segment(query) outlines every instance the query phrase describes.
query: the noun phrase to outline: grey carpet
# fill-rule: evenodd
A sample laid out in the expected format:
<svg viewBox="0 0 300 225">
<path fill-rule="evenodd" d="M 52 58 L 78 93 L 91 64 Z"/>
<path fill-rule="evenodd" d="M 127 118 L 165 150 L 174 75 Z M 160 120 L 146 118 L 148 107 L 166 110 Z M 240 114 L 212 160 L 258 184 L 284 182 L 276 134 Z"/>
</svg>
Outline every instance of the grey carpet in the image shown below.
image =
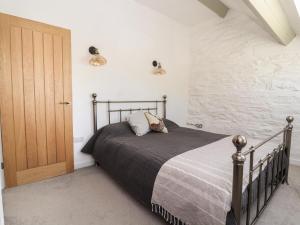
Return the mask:
<svg viewBox="0 0 300 225">
<path fill-rule="evenodd" d="M 135 201 L 106 175 L 101 169 L 94 167 L 91 167 L 78 170 L 75 173 L 32 184 L 25 185 L 14 188 L 8 189 L 4 191 L 4 201 L 5 219 L 6 225 L 164 225 L 165 223 Z M 290 178 L 290 186 L 281 186 L 257 224 L 260 225 L 300 225 L 300 167 L 291 167 Z"/>
</svg>

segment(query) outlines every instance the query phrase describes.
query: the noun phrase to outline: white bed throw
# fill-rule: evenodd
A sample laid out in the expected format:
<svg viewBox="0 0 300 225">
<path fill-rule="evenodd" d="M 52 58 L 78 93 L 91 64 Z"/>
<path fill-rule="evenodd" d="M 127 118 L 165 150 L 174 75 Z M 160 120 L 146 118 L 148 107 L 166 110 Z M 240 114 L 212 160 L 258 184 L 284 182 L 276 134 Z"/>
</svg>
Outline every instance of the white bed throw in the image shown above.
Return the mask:
<svg viewBox="0 0 300 225">
<path fill-rule="evenodd" d="M 235 148 L 232 142 L 232 137 L 227 137 L 211 144 L 186 152 L 167 161 L 160 170 L 156 178 L 152 195 L 152 204 L 159 205 L 172 215 L 178 218 L 187 225 L 226 225 L 226 217 L 231 208 L 232 192 L 233 166 L 231 155 L 235 152 Z M 264 156 L 275 148 L 274 144 L 270 143 L 263 146 L 258 152 L 255 157 L 255 161 Z M 248 181 L 249 160 L 247 158 L 244 169 L 244 190 L 249 182 Z M 252 139 L 248 139 L 247 149 L 252 145 L 256 145 L 259 141 Z M 257 175 L 254 174 L 254 180 Z"/>
</svg>

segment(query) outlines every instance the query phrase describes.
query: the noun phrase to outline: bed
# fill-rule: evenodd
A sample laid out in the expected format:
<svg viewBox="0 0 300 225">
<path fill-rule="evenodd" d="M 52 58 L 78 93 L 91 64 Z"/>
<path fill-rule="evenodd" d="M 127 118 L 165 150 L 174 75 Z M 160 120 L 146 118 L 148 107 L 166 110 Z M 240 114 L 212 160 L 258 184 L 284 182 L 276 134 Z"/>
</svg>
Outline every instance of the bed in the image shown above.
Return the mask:
<svg viewBox="0 0 300 225">
<path fill-rule="evenodd" d="M 287 183 L 293 117 L 287 117 L 288 125 L 278 133 L 264 141 L 260 142 L 249 138 L 247 143 L 251 146 L 247 151 L 242 151 L 247 142 L 246 138 L 240 135 L 234 136 L 213 133 L 182 127 L 171 121 L 166 119 L 166 95 L 162 100 L 148 101 L 100 101 L 96 99 L 97 95 L 93 93 L 93 112 L 94 134 L 81 151 L 92 155 L 99 166 L 103 169 L 137 200 L 163 218 L 167 223 L 176 225 L 191 224 L 215 225 L 220 224 L 233 225 L 250 224 L 254 225 L 281 183 Z M 138 110 L 142 110 L 158 112 L 159 104 L 162 104 L 162 114 L 169 133 L 165 134 L 151 132 L 141 137 L 137 137 L 131 130 L 128 123 L 122 121 L 122 113 L 127 112 L 131 113 Z M 109 124 L 98 130 L 97 121 L 97 104 L 107 104 Z M 125 103 L 152 104 L 151 107 L 113 109 L 112 104 L 127 104 Z M 283 133 L 283 142 L 274 147 L 270 141 Z M 111 123 L 111 113 L 119 114 L 119 123 Z M 232 147 L 232 141 L 236 148 L 235 152 Z"/>
</svg>

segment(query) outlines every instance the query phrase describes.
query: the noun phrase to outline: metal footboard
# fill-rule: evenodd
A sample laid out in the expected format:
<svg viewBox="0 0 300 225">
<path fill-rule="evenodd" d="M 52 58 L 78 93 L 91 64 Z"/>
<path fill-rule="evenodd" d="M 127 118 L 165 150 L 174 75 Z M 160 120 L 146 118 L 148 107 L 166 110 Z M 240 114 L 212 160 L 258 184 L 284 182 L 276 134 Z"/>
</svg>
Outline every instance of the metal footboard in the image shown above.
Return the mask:
<svg viewBox="0 0 300 225">
<path fill-rule="evenodd" d="M 283 129 L 274 135 L 258 144 L 249 148 L 250 149 L 242 153 L 242 149 L 246 146 L 247 142 L 245 137 L 238 135 L 234 137 L 232 141 L 237 150 L 232 156 L 233 162 L 232 207 L 235 217 L 237 225 L 241 224 L 242 211 L 243 179 L 244 162 L 249 158 L 249 176 L 247 204 L 246 219 L 246 225 L 251 225 L 255 224 L 257 220 L 264 210 L 270 200 L 281 183 L 288 183 L 288 178 L 290 155 L 292 133 L 293 127 L 292 123 L 294 119 L 292 116 L 286 118 L 288 125 Z M 260 159 L 257 164 L 254 165 L 254 154 L 259 148 L 268 142 L 282 134 L 283 134 L 283 142 L 280 144 L 263 158 Z M 253 173 L 258 171 L 257 189 L 256 196 L 253 196 Z M 253 212 L 253 198 L 256 197 L 256 210 Z M 250 217 L 254 212 L 254 218 Z M 264 187 L 264 193 L 262 188 L 262 184 Z M 264 174 L 264 183 L 262 177 Z"/>
</svg>

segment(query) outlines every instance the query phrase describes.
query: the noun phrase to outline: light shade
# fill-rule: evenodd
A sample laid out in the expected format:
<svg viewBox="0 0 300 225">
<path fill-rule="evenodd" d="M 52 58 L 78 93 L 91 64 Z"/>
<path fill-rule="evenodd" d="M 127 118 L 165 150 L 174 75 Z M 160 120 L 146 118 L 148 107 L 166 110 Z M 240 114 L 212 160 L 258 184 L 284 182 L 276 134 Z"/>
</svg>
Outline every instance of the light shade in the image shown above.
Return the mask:
<svg viewBox="0 0 300 225">
<path fill-rule="evenodd" d="M 106 64 L 107 62 L 107 61 L 104 57 L 99 54 L 94 54 L 96 55 L 93 55 L 91 59 L 89 61 L 90 64 L 94 66 L 101 66 Z"/>
<path fill-rule="evenodd" d="M 90 64 L 94 66 L 101 66 L 106 64 L 107 62 L 107 60 L 102 56 L 100 54 L 98 50 L 98 49 L 93 46 L 92 45 L 89 49 L 89 51 L 92 56 L 92 57 L 89 61 Z"/>
</svg>

